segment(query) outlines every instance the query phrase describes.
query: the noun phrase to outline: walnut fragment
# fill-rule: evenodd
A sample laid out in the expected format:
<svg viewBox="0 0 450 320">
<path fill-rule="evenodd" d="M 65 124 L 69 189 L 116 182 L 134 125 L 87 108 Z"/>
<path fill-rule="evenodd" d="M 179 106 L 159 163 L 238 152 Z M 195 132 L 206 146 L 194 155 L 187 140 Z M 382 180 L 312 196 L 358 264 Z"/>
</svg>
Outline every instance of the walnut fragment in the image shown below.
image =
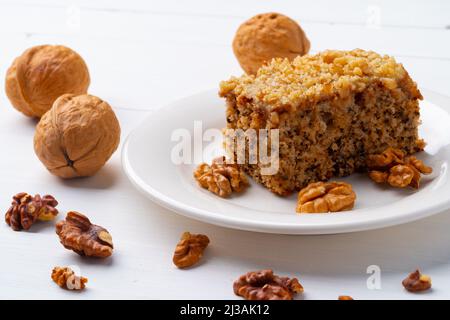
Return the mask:
<svg viewBox="0 0 450 320">
<path fill-rule="evenodd" d="M 64 289 L 71 290 L 82 290 L 85 288 L 85 284 L 89 281 L 87 278 L 81 276 L 77 276 L 71 268 L 67 267 L 55 267 L 52 271 L 51 277 L 54 282 L 60 287 Z"/>
<path fill-rule="evenodd" d="M 304 290 L 297 278 L 280 277 L 276 275 L 274 275 L 272 270 L 260 270 L 262 271 L 250 272 L 241 276 L 234 282 L 233 289 L 235 294 L 242 297 L 247 300 L 292 300 L 294 295 L 298 293 L 302 293 Z"/>
<path fill-rule="evenodd" d="M 410 292 L 414 292 L 425 291 L 431 288 L 431 279 L 429 276 L 421 274 L 420 270 L 416 270 L 408 275 L 408 277 L 403 280 L 402 283 L 406 290 Z"/>
<path fill-rule="evenodd" d="M 394 187 L 400 188 L 411 187 L 418 190 L 421 178 L 421 174 L 427 175 L 432 173 L 432 168 L 427 166 L 420 160 L 413 156 L 406 156 L 404 152 L 401 150 L 393 148 L 389 148 L 380 154 L 369 155 L 367 159 L 368 174 L 371 179 L 377 183 L 387 183 Z"/>
<path fill-rule="evenodd" d="M 335 212 L 349 210 L 353 208 L 356 197 L 351 185 L 343 182 L 316 182 L 310 184 L 299 192 L 298 197 L 298 201 L 296 211 L 299 213 L 318 213 Z"/>
<path fill-rule="evenodd" d="M 351 296 L 345 295 L 340 295 L 338 298 L 338 300 L 354 300 Z"/>
<path fill-rule="evenodd" d="M 68 212 L 65 220 L 59 222 L 56 226 L 56 232 L 60 239 L 61 244 L 67 249 L 72 250 L 82 256 L 105 258 L 112 255 L 113 249 L 112 237 L 106 229 L 100 226 L 91 223 L 87 217 L 80 213 L 73 211 Z"/>
<path fill-rule="evenodd" d="M 41 197 L 38 193 L 34 197 L 22 191 L 14 196 L 10 207 L 5 215 L 5 221 L 14 231 L 27 230 L 38 220 L 46 221 L 53 220 L 59 212 L 55 207 L 59 204 L 54 197 L 50 195 L 45 195 Z"/>
<path fill-rule="evenodd" d="M 36 128 L 34 139 L 34 150 L 39 159 L 51 173 L 62 178 L 68 178 L 92 176 L 105 164 L 118 147 L 120 139 L 120 126 L 114 112 L 108 103 L 92 95 L 80 95 L 66 94 L 61 96 L 54 102 L 52 107 L 41 119 Z"/>
<path fill-rule="evenodd" d="M 213 159 L 211 166 L 205 163 L 200 164 L 194 172 L 194 176 L 200 186 L 222 197 L 228 197 L 234 192 L 242 192 L 249 184 L 244 172 L 237 164 L 227 162 L 224 156 Z"/>
<path fill-rule="evenodd" d="M 179 268 L 186 268 L 192 266 L 200 261 L 203 255 L 203 253 L 210 241 L 206 235 L 198 234 L 192 234 L 188 232 L 184 232 L 179 242 L 176 247 L 173 258 L 173 263 Z"/>
</svg>

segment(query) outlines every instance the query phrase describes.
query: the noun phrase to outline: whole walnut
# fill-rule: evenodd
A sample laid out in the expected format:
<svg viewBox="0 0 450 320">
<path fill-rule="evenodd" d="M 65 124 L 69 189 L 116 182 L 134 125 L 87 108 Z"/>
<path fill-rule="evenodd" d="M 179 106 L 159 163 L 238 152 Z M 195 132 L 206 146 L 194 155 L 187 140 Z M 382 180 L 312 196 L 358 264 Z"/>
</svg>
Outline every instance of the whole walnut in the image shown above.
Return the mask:
<svg viewBox="0 0 450 320">
<path fill-rule="evenodd" d="M 241 66 L 247 74 L 255 74 L 262 65 L 274 58 L 278 57 L 287 58 L 291 60 L 297 56 L 307 54 L 310 48 L 310 43 L 301 27 L 293 20 L 288 17 L 278 13 L 266 13 L 256 15 L 242 24 L 237 31 L 233 41 L 233 51 Z"/>
<path fill-rule="evenodd" d="M 82 57 L 70 48 L 58 45 L 43 45 L 30 48 L 20 56 L 16 58 L 6 73 L 5 86 L 6 93 L 13 106 L 18 110 L 27 116 L 40 118 L 44 113 L 50 109 L 54 101 L 60 96 L 67 93 L 80 94 L 86 93 L 90 83 L 90 78 L 88 69 Z"/>
<path fill-rule="evenodd" d="M 85 94 L 83 95 L 65 94 L 57 99 L 50 110 L 42 117 L 37 126 L 34 138 L 34 148 L 37 156 L 51 173 L 62 178 L 70 178 L 94 175 L 106 162 L 118 147 L 120 139 L 120 125 L 112 109 L 108 103 L 95 96 Z"/>
</svg>

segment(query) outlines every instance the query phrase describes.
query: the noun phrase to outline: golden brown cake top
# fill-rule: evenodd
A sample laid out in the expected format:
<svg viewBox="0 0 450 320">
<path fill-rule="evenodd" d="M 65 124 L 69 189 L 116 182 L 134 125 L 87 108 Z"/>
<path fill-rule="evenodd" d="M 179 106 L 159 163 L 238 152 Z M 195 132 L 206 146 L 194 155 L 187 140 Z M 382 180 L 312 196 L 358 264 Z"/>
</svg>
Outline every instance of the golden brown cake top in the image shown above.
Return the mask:
<svg viewBox="0 0 450 320">
<path fill-rule="evenodd" d="M 417 86 L 411 79 L 402 64 L 397 63 L 394 58 L 386 55 L 382 56 L 374 52 L 357 49 L 350 51 L 329 50 L 313 55 L 298 56 L 291 62 L 287 59 L 277 58 L 259 69 L 256 75 L 243 75 L 239 78 L 233 77 L 226 81 L 221 82 L 219 96 L 235 95 L 252 99 L 253 103 L 275 107 L 289 106 L 289 110 L 295 109 L 299 106 L 307 104 L 315 103 L 335 97 L 344 98 L 350 94 L 364 90 L 368 84 L 378 83 L 390 90 L 399 90 L 413 98 L 422 98 Z"/>
</svg>

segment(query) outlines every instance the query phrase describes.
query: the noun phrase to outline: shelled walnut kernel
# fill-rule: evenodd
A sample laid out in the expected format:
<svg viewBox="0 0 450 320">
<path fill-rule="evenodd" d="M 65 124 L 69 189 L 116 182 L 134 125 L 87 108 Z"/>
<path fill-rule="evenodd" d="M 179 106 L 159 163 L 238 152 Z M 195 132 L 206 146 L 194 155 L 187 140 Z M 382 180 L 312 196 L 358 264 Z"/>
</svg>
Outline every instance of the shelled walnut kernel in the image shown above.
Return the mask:
<svg viewBox="0 0 450 320">
<path fill-rule="evenodd" d="M 27 230 L 38 220 L 46 221 L 53 220 L 59 212 L 55 207 L 59 204 L 54 197 L 50 195 L 45 195 L 41 197 L 39 194 L 32 196 L 24 191 L 13 196 L 13 199 L 10 207 L 5 215 L 5 221 L 14 231 Z"/>
<path fill-rule="evenodd" d="M 82 290 L 85 288 L 85 284 L 88 282 L 88 279 L 84 277 L 75 275 L 74 271 L 68 267 L 55 267 L 52 272 L 51 277 L 52 279 L 59 287 L 70 290 Z"/>
<path fill-rule="evenodd" d="M 235 294 L 242 297 L 247 300 L 292 300 L 294 295 L 298 293 L 302 293 L 304 291 L 303 287 L 299 282 L 297 278 L 280 277 L 276 275 L 274 275 L 272 270 L 260 270 L 262 271 L 250 272 L 241 276 L 234 282 L 233 289 Z"/>
<path fill-rule="evenodd" d="M 200 186 L 222 197 L 226 197 L 230 196 L 232 192 L 242 192 L 249 184 L 244 172 L 237 164 L 233 163 L 233 164 L 226 161 L 225 157 L 221 156 L 213 160 L 211 165 L 204 163 L 200 164 L 194 172 L 194 176 Z"/>
<path fill-rule="evenodd" d="M 60 239 L 61 244 L 67 249 L 72 250 L 82 256 L 86 256 L 104 258 L 111 256 L 113 251 L 113 247 L 112 238 L 109 232 L 105 228 L 91 223 L 87 217 L 80 213 L 73 211 L 68 212 L 65 220 L 59 222 L 56 226 L 56 232 Z"/>
<path fill-rule="evenodd" d="M 173 263 L 179 268 L 186 268 L 192 266 L 200 261 L 203 255 L 203 253 L 210 241 L 206 235 L 198 234 L 192 234 L 188 232 L 184 232 L 179 242 L 176 247 L 173 258 Z"/>
<path fill-rule="evenodd" d="M 298 197 L 298 201 L 296 211 L 299 213 L 318 213 L 335 212 L 349 210 L 353 208 L 356 197 L 351 185 L 343 182 L 316 182 L 310 184 L 299 192 Z"/>
<path fill-rule="evenodd" d="M 427 166 L 420 160 L 413 156 L 406 156 L 404 152 L 401 150 L 393 148 L 389 148 L 380 154 L 369 155 L 367 159 L 367 164 L 369 176 L 371 179 L 377 183 L 387 183 L 393 187 L 404 188 L 409 186 L 418 190 L 421 178 L 421 174 L 432 174 L 432 168 Z"/>
<path fill-rule="evenodd" d="M 406 290 L 413 292 L 425 291 L 431 288 L 431 279 L 429 276 L 421 274 L 419 270 L 416 270 L 408 275 L 408 277 L 403 280 L 402 283 Z"/>
<path fill-rule="evenodd" d="M 338 297 L 338 300 L 355 300 L 350 296 L 346 295 L 342 295 Z"/>
</svg>

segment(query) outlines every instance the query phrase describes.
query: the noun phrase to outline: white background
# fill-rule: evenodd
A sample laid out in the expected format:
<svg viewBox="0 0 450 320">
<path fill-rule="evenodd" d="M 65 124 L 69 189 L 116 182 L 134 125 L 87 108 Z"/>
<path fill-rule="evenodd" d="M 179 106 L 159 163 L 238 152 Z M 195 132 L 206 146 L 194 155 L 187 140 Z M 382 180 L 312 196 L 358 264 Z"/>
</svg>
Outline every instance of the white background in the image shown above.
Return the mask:
<svg viewBox="0 0 450 320">
<path fill-rule="evenodd" d="M 112 258 L 104 260 L 82 258 L 62 247 L 54 231 L 54 223 L 38 223 L 28 232 L 13 232 L 6 224 L 0 223 L 0 298 L 28 298 L 97 299 L 101 298 L 188 299 L 234 299 L 232 281 L 249 270 L 272 268 L 280 275 L 298 276 L 305 289 L 304 299 L 336 299 L 338 295 L 347 294 L 357 299 L 407 299 L 450 298 L 450 211 L 414 223 L 373 231 L 328 236 L 291 236 L 262 234 L 232 230 L 200 223 L 177 215 L 150 202 L 134 190 L 122 172 L 119 149 L 105 168 L 92 178 L 64 181 L 50 175 L 34 155 L 32 144 L 35 121 L 26 118 L 13 109 L 2 90 L 0 94 L 0 182 L 0 207 L 6 212 L 12 195 L 20 191 L 54 195 L 60 202 L 60 220 L 68 210 L 77 210 L 89 216 L 93 222 L 108 228 L 113 236 L 115 251 Z M 142 119 L 171 100 L 218 86 L 218 81 L 242 73 L 231 51 L 231 42 L 238 24 L 255 14 L 272 10 L 284 13 L 299 21 L 312 43 L 312 52 L 328 49 L 352 49 L 357 47 L 394 55 L 421 86 L 450 96 L 450 1 L 310 1 L 250 1 L 240 0 L 144 1 L 130 0 L 124 1 L 0 0 L 0 72 L 2 80 L 11 61 L 29 46 L 40 44 L 63 44 L 76 50 L 85 58 L 91 73 L 90 93 L 100 96 L 114 107 L 122 126 L 122 141 Z M 187 230 L 210 235 L 211 243 L 201 265 L 189 270 L 177 270 L 171 261 L 174 248 L 182 232 Z M 49 278 L 54 265 L 76 265 L 90 280 L 86 291 L 78 293 L 61 290 Z M 433 291 L 417 295 L 405 292 L 400 281 L 417 266 L 433 278 Z M 367 268 L 370 264 L 381 267 L 381 290 L 367 289 Z"/>
</svg>

